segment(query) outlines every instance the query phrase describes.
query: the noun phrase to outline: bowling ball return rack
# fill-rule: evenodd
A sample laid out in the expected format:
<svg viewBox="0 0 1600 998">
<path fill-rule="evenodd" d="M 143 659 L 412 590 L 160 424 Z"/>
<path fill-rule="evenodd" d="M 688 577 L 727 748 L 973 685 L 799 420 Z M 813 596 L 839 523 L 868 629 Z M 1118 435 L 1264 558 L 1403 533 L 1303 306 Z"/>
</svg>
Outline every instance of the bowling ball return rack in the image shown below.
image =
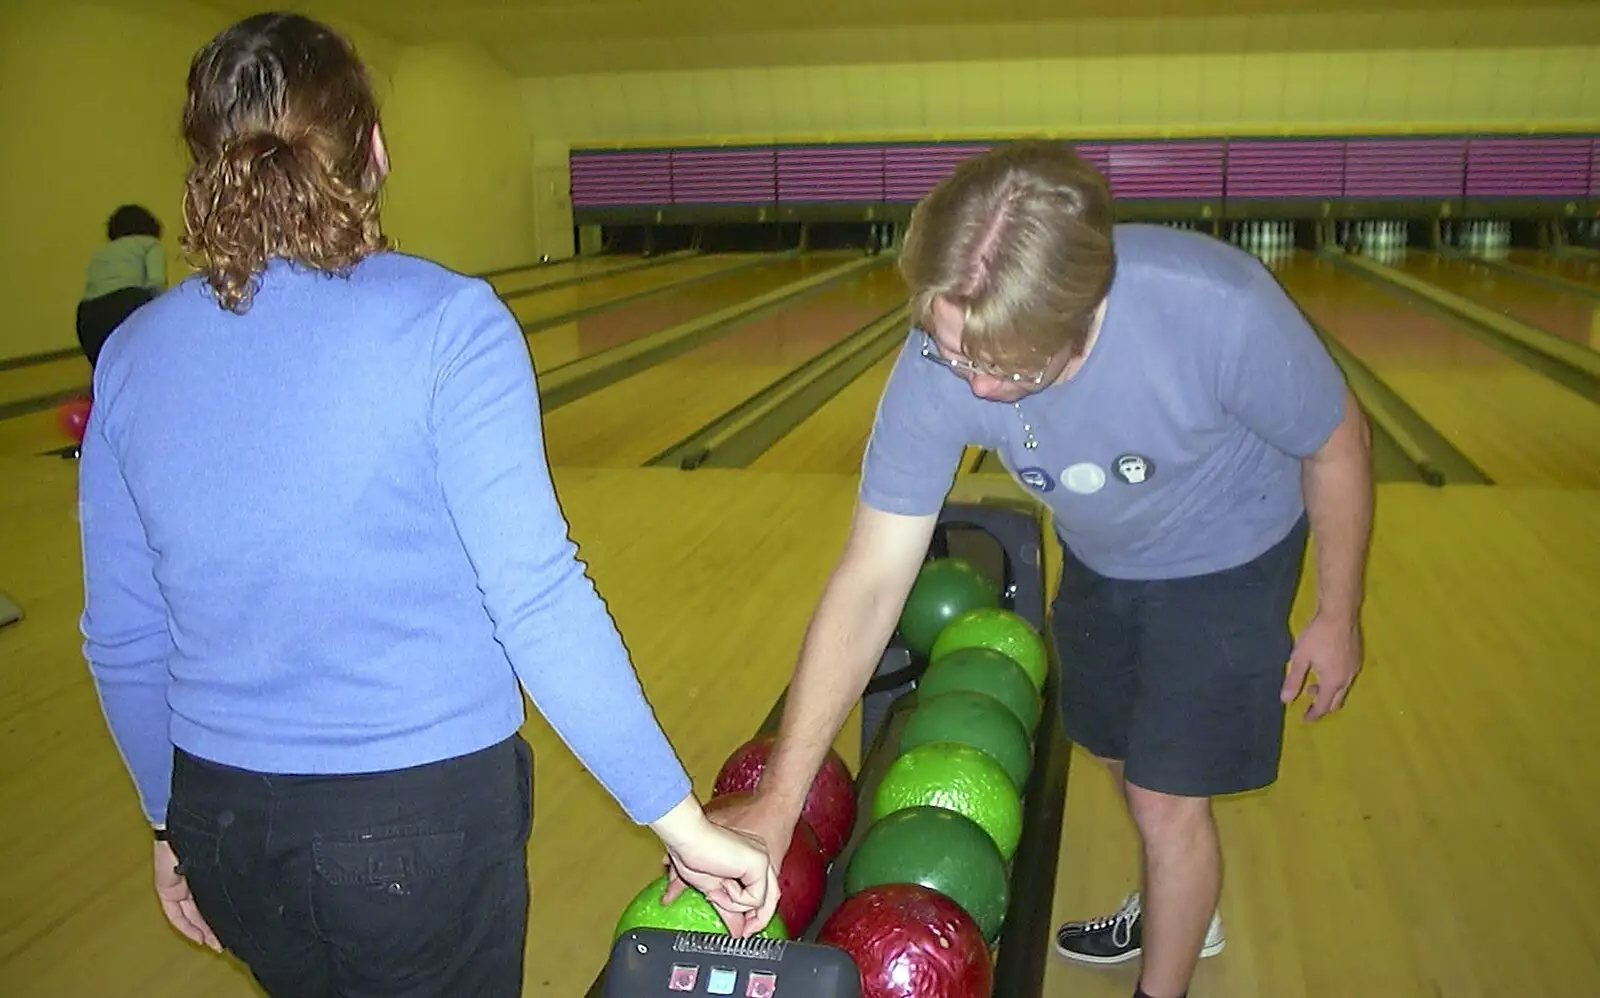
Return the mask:
<svg viewBox="0 0 1600 998">
<path fill-rule="evenodd" d="M 1044 705 L 1034 739 L 1034 754 L 1025 791 L 1021 838 L 1011 864 L 1011 890 L 1003 927 L 996 946 L 992 998 L 1037 998 L 1041 991 L 1053 933 L 1052 894 L 1056 880 L 1071 746 L 1062 729 L 1058 705 L 1059 653 L 1048 624 L 1049 594 L 1043 561 L 1048 527 L 1038 507 L 1021 499 L 988 496 L 971 501 L 952 501 L 943 506 L 927 557 L 963 556 L 1000 584 L 1002 606 L 1029 621 L 1045 641 L 1048 669 L 1042 696 Z M 907 650 L 895 635 L 886 648 L 862 698 L 861 760 L 856 775 L 858 812 L 851 838 L 832 864 L 821 908 L 808 929 L 794 941 L 813 944 L 821 926 L 844 899 L 844 878 L 851 856 L 870 826 L 871 801 L 882 776 L 894 759 L 900 732 L 916 703 L 916 683 L 927 663 Z M 671 998 L 667 989 L 606 987 L 608 973 L 625 965 L 615 957 L 596 977 L 585 998 Z M 786 948 L 794 948 L 807 966 L 826 961 L 810 947 L 779 943 L 760 948 L 760 958 L 779 966 Z M 793 998 L 857 998 L 856 988 L 823 990 L 802 985 L 781 992 Z M 754 734 L 775 732 L 783 709 L 782 694 Z M 676 936 L 692 945 L 691 933 L 659 933 L 658 942 Z M 631 943 L 626 934 L 612 951 L 618 954 Z"/>
</svg>

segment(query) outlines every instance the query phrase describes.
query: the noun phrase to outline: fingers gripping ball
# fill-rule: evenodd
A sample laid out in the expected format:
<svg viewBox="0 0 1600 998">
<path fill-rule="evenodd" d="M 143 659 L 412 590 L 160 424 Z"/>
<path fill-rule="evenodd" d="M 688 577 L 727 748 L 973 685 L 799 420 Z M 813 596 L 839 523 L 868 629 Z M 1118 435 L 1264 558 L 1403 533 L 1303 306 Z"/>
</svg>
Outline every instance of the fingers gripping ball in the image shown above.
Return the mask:
<svg viewBox="0 0 1600 998">
<path fill-rule="evenodd" d="M 726 935 L 730 934 L 722 918 L 708 899 L 693 887 L 687 887 L 669 904 L 661 903 L 669 883 L 664 873 L 641 890 L 624 909 L 614 931 L 613 940 L 632 929 L 647 928 Z M 788 931 L 780 916 L 776 915 L 758 935 L 762 938 L 789 939 Z"/>
<path fill-rule="evenodd" d="M 779 868 L 779 897 L 777 912 L 785 925 L 795 932 L 804 932 L 814 919 L 821 905 L 827 882 L 827 862 L 813 832 L 803 818 L 796 827 L 792 840 Z M 714 798 L 703 807 L 708 816 L 749 799 L 749 793 L 736 793 Z"/>
</svg>

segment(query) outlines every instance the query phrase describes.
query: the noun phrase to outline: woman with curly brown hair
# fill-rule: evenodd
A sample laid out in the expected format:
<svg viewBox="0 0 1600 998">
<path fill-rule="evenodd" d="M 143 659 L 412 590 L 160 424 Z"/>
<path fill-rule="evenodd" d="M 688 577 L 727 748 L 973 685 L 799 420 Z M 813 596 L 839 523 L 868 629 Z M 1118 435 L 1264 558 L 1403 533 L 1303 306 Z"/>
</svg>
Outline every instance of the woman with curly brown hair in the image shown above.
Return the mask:
<svg viewBox="0 0 1600 998">
<path fill-rule="evenodd" d="M 388 163 L 375 103 L 361 64 L 341 37 L 305 17 L 268 14 L 241 21 L 205 46 L 192 64 L 182 127 L 193 162 L 186 185 L 184 245 L 201 270 L 134 316 L 102 354 L 80 480 L 86 590 L 85 649 L 111 729 L 155 833 L 155 882 L 169 921 L 192 939 L 237 954 L 271 996 L 515 996 L 522 988 L 532 794 L 522 690 L 629 816 L 658 833 L 677 872 L 709 895 L 739 935 L 765 924 L 778 900 L 772 862 L 750 839 L 710 824 L 638 684 L 624 646 L 571 541 L 544 462 L 536 384 L 518 324 L 487 284 L 387 248 L 377 210 Z"/>
</svg>

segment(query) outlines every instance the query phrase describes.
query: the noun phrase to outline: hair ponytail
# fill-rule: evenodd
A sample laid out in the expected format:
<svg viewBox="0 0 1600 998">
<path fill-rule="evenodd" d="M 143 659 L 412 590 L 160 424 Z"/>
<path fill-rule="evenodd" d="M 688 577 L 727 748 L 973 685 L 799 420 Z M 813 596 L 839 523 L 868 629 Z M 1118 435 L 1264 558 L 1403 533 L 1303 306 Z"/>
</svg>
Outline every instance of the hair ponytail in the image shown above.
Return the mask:
<svg viewBox="0 0 1600 998">
<path fill-rule="evenodd" d="M 378 220 L 378 191 L 372 169 L 372 135 L 377 113 L 360 64 L 343 40 L 317 23 L 296 16 L 261 15 L 228 29 L 197 56 L 191 72 L 184 128 L 193 159 L 184 196 L 185 248 L 196 260 L 220 305 L 239 313 L 248 309 L 268 262 L 276 257 L 335 274 L 345 274 L 365 256 L 387 246 Z"/>
</svg>

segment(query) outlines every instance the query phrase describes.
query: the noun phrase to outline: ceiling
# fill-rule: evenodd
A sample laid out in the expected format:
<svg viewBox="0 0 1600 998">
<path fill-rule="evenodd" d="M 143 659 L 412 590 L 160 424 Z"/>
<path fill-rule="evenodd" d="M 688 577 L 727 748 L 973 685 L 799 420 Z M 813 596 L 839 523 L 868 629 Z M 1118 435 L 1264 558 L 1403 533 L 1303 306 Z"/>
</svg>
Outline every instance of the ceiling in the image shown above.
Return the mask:
<svg viewBox="0 0 1600 998">
<path fill-rule="evenodd" d="M 1591 0 L 1195 0 L 625 0 L 309 0 L 303 5 L 310 13 L 357 22 L 404 44 L 455 42 L 480 45 L 519 77 L 594 72 L 694 70 L 754 66 L 1173 53 L 1186 51 L 1335 49 L 1361 47 L 1600 43 L 1600 3 Z M 233 16 L 257 12 L 262 8 L 250 0 L 207 0 L 209 5 Z"/>
</svg>

